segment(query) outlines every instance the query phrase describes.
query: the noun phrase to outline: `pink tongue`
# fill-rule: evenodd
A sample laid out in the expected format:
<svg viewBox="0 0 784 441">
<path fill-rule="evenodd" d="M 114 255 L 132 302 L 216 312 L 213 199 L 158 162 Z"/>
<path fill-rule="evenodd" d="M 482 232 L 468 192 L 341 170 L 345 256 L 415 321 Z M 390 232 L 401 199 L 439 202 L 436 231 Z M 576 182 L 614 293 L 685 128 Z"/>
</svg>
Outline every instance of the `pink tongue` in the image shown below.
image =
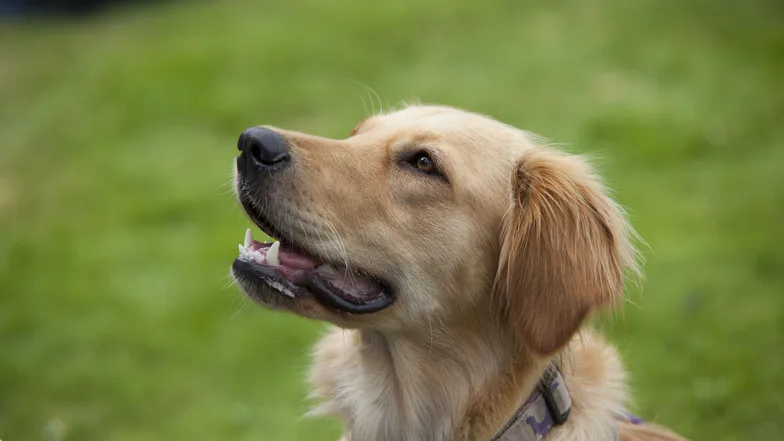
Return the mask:
<svg viewBox="0 0 784 441">
<path fill-rule="evenodd" d="M 306 255 L 290 248 L 280 248 L 278 251 L 278 258 L 279 264 L 274 269 L 295 285 L 302 286 L 307 286 L 312 270 L 319 264 Z M 273 243 L 265 243 L 254 240 L 248 248 L 252 251 L 259 251 L 265 258 L 264 265 L 269 265 L 266 261 L 266 256 Z"/>
<path fill-rule="evenodd" d="M 378 283 L 360 274 L 348 270 L 344 267 L 336 268 L 327 264 L 321 264 L 306 255 L 291 248 L 281 248 L 278 253 L 279 265 L 275 269 L 288 280 L 298 286 L 306 286 L 314 273 L 323 281 L 342 294 L 359 299 L 371 297 L 382 291 L 383 287 Z M 265 254 L 272 244 L 253 241 L 249 248 L 253 251 L 257 250 Z"/>
<path fill-rule="evenodd" d="M 316 262 L 307 256 L 303 254 L 290 249 L 280 249 L 278 255 L 281 266 L 292 267 L 300 269 L 311 269 L 318 265 Z"/>
<path fill-rule="evenodd" d="M 319 264 L 307 256 L 290 248 L 280 248 L 278 254 L 278 258 L 281 265 L 297 269 L 312 269 Z M 254 240 L 248 248 L 252 251 L 260 251 L 264 256 L 272 245 L 272 243 L 265 243 Z"/>
<path fill-rule="evenodd" d="M 307 284 L 312 270 L 317 266 L 316 262 L 307 256 L 291 249 L 280 249 L 278 254 L 279 264 L 275 269 L 290 281 L 296 285 L 303 286 Z"/>
</svg>

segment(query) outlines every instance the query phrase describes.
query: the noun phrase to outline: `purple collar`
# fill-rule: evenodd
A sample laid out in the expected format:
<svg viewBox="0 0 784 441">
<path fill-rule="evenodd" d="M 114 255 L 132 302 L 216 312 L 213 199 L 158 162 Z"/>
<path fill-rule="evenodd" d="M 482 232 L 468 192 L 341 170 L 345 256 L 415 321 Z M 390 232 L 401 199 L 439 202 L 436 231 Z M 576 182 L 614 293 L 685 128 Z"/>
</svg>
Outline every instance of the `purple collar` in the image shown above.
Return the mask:
<svg viewBox="0 0 784 441">
<path fill-rule="evenodd" d="M 538 385 L 525 402 L 514 414 L 499 432 L 490 441 L 538 441 L 543 439 L 553 427 L 563 424 L 568 418 L 572 406 L 571 397 L 565 383 L 563 376 L 555 363 L 551 363 L 543 375 Z M 630 414 L 626 414 L 618 419 L 634 425 L 643 424 L 643 420 Z"/>
<path fill-rule="evenodd" d="M 525 402 L 515 413 L 499 432 L 490 441 L 534 441 L 541 440 L 554 426 L 562 424 L 567 420 L 571 407 L 571 398 L 563 378 L 557 366 L 553 363 L 548 367 L 536 388 Z"/>
</svg>

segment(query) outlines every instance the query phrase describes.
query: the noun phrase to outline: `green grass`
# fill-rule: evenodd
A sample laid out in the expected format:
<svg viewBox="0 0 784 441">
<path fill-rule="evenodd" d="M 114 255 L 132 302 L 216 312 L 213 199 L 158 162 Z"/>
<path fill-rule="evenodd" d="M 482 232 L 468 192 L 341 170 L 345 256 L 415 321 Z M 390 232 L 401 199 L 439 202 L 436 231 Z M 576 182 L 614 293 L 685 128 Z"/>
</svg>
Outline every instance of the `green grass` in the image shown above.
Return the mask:
<svg viewBox="0 0 784 441">
<path fill-rule="evenodd" d="M 112 11 L 85 21 L 0 24 L 0 438 L 5 441 L 256 440 L 336 440 L 338 423 L 300 418 L 307 408 L 303 380 L 308 350 L 323 325 L 249 306 L 225 278 L 247 223 L 226 188 L 237 135 L 249 125 L 267 123 L 335 137 L 345 135 L 370 107 L 370 93 L 355 81 L 373 86 L 388 107 L 413 98 L 481 111 L 601 158 L 601 168 L 648 244 L 644 294 L 605 327 L 622 351 L 631 374 L 639 415 L 677 429 L 694 440 L 776 440 L 784 437 L 784 189 L 784 7 L 773 0 L 734 2 L 641 0 L 453 2 L 242 1 L 187 2 Z"/>
</svg>

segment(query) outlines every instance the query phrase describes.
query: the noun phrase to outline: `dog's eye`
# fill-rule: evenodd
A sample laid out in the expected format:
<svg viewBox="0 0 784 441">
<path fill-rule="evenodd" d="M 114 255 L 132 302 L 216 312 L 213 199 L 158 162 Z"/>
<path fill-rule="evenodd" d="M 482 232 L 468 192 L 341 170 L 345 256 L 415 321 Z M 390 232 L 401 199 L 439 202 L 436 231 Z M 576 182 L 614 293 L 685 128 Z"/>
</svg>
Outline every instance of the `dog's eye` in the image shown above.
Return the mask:
<svg viewBox="0 0 784 441">
<path fill-rule="evenodd" d="M 413 164 L 416 169 L 424 173 L 431 174 L 435 169 L 435 165 L 431 157 L 426 153 L 421 153 L 416 156 L 413 161 Z"/>
<path fill-rule="evenodd" d="M 447 178 L 440 167 L 438 157 L 425 150 L 414 150 L 407 153 L 403 153 L 399 158 L 399 165 L 426 176 L 440 179 L 447 182 Z"/>
<path fill-rule="evenodd" d="M 424 174 L 437 176 L 441 174 L 431 154 L 425 151 L 420 151 L 410 156 L 405 162 L 417 171 Z"/>
</svg>

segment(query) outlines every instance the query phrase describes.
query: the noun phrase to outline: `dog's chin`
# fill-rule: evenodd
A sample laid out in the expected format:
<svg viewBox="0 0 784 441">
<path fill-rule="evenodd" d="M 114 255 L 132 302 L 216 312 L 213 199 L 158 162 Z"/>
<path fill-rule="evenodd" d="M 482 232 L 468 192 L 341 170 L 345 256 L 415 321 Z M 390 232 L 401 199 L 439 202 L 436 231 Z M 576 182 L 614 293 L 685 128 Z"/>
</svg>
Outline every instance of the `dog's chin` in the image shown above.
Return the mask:
<svg viewBox="0 0 784 441">
<path fill-rule="evenodd" d="M 248 297 L 260 304 L 273 309 L 297 312 L 297 308 L 304 302 L 314 298 L 303 288 L 284 283 L 277 278 L 260 270 L 250 263 L 238 258 L 233 262 L 231 271 L 234 278 Z"/>
</svg>

